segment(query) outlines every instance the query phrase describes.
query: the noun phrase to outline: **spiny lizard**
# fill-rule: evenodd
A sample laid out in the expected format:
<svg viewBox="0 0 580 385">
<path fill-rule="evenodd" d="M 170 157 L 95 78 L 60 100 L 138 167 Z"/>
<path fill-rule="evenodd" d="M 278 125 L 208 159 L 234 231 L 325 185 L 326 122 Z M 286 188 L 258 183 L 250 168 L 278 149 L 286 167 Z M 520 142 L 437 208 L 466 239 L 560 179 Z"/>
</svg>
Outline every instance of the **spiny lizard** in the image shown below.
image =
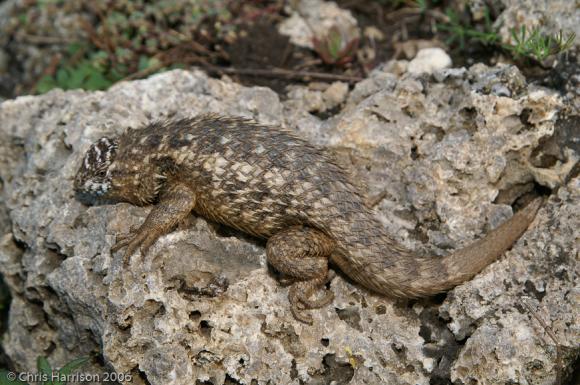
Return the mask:
<svg viewBox="0 0 580 385">
<path fill-rule="evenodd" d="M 246 119 L 221 117 L 216 115 L 204 115 L 193 118 L 153 123 L 139 130 L 130 130 L 114 139 L 102 138 L 90 147 L 75 178 L 75 191 L 139 205 L 156 204 L 142 225 L 120 239 L 113 247 L 114 252 L 126 246 L 125 260 L 139 249 L 143 254 L 162 235 L 169 232 L 192 212 L 258 237 L 267 239 L 266 252 L 268 262 L 290 280 L 289 299 L 293 316 L 302 322 L 311 323 L 313 318 L 304 309 L 320 308 L 333 301 L 333 293 L 324 286 L 329 278 L 329 259 L 355 281 L 369 289 L 385 295 L 413 298 L 427 296 L 448 290 L 472 277 L 507 250 L 521 235 L 533 219 L 542 201 L 539 197 L 482 239 L 443 258 L 420 256 L 399 244 L 384 228 L 365 204 L 365 198 L 349 178 L 349 174 L 323 150 L 283 129 L 262 125 Z M 313 298 L 318 290 L 325 290 L 324 295 Z"/>
</svg>

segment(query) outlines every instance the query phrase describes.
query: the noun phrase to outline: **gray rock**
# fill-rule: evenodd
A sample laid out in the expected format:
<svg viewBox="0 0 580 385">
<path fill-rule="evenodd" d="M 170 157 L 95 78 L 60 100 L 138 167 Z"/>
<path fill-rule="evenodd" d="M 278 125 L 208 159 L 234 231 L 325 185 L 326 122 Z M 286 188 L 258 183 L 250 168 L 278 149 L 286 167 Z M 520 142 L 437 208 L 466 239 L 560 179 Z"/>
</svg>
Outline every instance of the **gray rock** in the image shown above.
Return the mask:
<svg viewBox="0 0 580 385">
<path fill-rule="evenodd" d="M 451 66 L 452 62 L 448 54 L 443 49 L 435 47 L 437 48 L 426 48 L 419 51 L 414 59 L 409 62 L 408 69 L 409 73 L 418 75 L 422 73 L 426 73 L 431 74 L 436 71 L 441 71 Z"/>
<path fill-rule="evenodd" d="M 579 354 L 577 245 L 578 231 L 578 178 L 565 182 L 578 155 L 570 149 L 560 161 L 537 164 L 530 162 L 545 152 L 544 143 L 556 134 L 565 105 L 556 92 L 526 84 L 515 67 L 474 67 L 437 78 L 407 75 L 402 78 L 377 70 L 353 89 L 339 114 L 324 121 L 310 114 L 305 92 L 281 102 L 271 89 L 243 87 L 228 80 L 212 79 L 200 72 L 170 71 L 145 80 L 119 83 L 106 92 L 51 92 L 42 96 L 21 98 L 0 103 L 0 178 L 2 185 L 0 220 L 0 268 L 13 296 L 8 329 L 2 345 L 19 370 L 35 370 L 37 355 L 45 355 L 55 367 L 91 351 L 100 356 L 81 371 L 100 373 L 112 370 L 133 375 L 132 384 L 192 384 L 197 380 L 220 384 L 226 382 L 292 384 L 428 384 L 431 378 L 485 383 L 531 382 L 534 377 L 553 385 L 555 363 L 570 365 Z M 146 256 L 133 255 L 130 269 L 122 269 L 120 255 L 109 253 L 115 236 L 142 222 L 150 209 L 125 204 L 85 206 L 74 198 L 71 182 L 86 148 L 100 136 L 116 134 L 158 118 L 189 116 L 203 112 L 214 112 L 251 117 L 268 124 L 280 124 L 333 151 L 368 193 L 388 192 L 376 210 L 386 229 L 409 248 L 440 254 L 469 243 L 509 216 L 514 198 L 535 184 L 563 185 L 545 205 L 531 228 L 509 253 L 472 280 L 451 291 L 441 307 L 437 301 L 398 302 L 370 293 L 340 275 L 330 284 L 337 297 L 331 306 L 313 311 L 313 327 L 296 322 L 289 311 L 286 287 L 281 287 L 265 262 L 263 243 L 194 216 L 175 231 L 161 238 Z M 541 326 L 521 304 L 523 295 L 529 297 L 530 305 L 550 327 L 558 340 L 559 358 Z M 494 94 L 495 83 L 510 89 L 510 96 Z"/>
<path fill-rule="evenodd" d="M 313 38 L 320 39 L 327 35 L 330 29 L 334 27 L 339 29 L 343 37 L 345 43 L 355 38 L 360 37 L 360 31 L 357 26 L 357 21 L 350 11 L 339 8 L 335 2 L 319 0 L 302 0 L 295 2 L 295 7 L 288 7 L 288 11 L 292 14 L 289 18 L 281 22 L 278 29 L 281 34 L 289 37 L 292 43 L 302 47 L 313 48 Z"/>
<path fill-rule="evenodd" d="M 489 383 L 529 383 L 533 378 L 534 384 L 555 384 L 557 373 L 570 375 L 571 368 L 559 367 L 558 360 L 562 362 L 574 362 L 578 355 L 580 328 L 578 324 L 579 315 L 580 291 L 578 281 L 578 227 L 580 192 L 580 179 L 576 178 L 550 199 L 545 208 L 525 237 L 528 247 L 528 252 L 512 250 L 512 254 L 519 253 L 521 258 L 505 258 L 491 265 L 468 285 L 459 286 L 440 308 L 440 315 L 449 320 L 449 328 L 459 340 L 469 336 L 452 368 L 451 380 L 466 383 L 483 378 Z"/>
</svg>

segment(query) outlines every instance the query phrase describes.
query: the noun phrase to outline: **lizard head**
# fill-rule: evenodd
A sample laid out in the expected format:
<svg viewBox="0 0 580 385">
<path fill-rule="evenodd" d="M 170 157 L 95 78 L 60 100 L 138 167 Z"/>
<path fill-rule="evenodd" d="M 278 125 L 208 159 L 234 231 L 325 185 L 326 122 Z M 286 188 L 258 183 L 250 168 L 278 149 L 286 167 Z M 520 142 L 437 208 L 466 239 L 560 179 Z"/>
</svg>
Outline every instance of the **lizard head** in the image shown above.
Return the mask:
<svg viewBox="0 0 580 385">
<path fill-rule="evenodd" d="M 119 151 L 119 146 L 125 149 L 127 144 L 121 137 L 117 139 L 102 138 L 92 144 L 86 153 L 74 181 L 74 190 L 81 201 L 91 202 L 94 197 L 103 198 L 107 200 L 128 202 L 137 205 L 149 204 L 155 200 L 166 178 L 163 174 L 169 160 L 165 159 L 153 161 L 133 151 L 129 154 Z"/>
<path fill-rule="evenodd" d="M 117 149 L 117 141 L 104 137 L 95 142 L 88 150 L 76 175 L 74 181 L 74 189 L 76 193 L 98 196 L 106 196 L 111 187 L 111 182 L 110 167 L 115 158 Z"/>
</svg>

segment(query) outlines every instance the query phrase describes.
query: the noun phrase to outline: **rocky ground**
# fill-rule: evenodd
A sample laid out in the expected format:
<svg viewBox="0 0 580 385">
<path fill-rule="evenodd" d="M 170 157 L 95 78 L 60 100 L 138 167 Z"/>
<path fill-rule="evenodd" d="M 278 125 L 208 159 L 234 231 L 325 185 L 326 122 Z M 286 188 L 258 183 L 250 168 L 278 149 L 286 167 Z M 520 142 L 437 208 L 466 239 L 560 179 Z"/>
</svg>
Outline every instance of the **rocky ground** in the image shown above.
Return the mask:
<svg viewBox="0 0 580 385">
<path fill-rule="evenodd" d="M 201 70 L 174 70 L 142 80 L 121 82 L 104 92 L 54 90 L 42 96 L 23 96 L 0 103 L 0 270 L 12 297 L 2 343 L 4 366 L 17 371 L 35 371 L 37 356 L 45 356 L 56 367 L 80 356 L 92 357 L 81 371 L 98 374 L 112 371 L 129 375 L 120 383 L 145 384 L 543 384 L 572 383 L 580 351 L 580 303 L 578 255 L 580 184 L 578 173 L 580 117 L 577 67 L 568 60 L 551 63 L 560 73 L 525 74 L 514 64 L 456 66 L 447 50 L 431 46 L 410 58 L 385 62 L 360 81 L 295 83 L 276 92 L 267 87 L 245 86 L 229 77 L 213 78 Z M 159 239 L 147 256 L 133 255 L 130 269 L 122 268 L 120 255 L 109 252 L 116 235 L 143 221 L 150 209 L 123 204 L 87 206 L 75 199 L 71 181 L 88 146 L 98 138 L 136 128 L 154 119 L 190 116 L 203 111 L 250 117 L 263 123 L 281 125 L 327 149 L 352 170 L 354 179 L 369 196 L 387 192 L 375 209 L 386 230 L 411 249 L 429 252 L 436 258 L 473 241 L 508 218 L 528 194 L 544 194 L 547 200 L 527 232 L 506 255 L 468 282 L 437 298 L 419 301 L 396 301 L 369 293 L 339 273 L 330 285 L 337 297 L 329 307 L 312 311 L 313 326 L 298 323 L 289 312 L 287 289 L 278 283 L 276 273 L 266 265 L 263 242 L 194 216 L 174 232 Z M 301 37 L 300 16 L 356 25 L 350 13 L 334 4 L 310 0 L 307 5 L 325 7 L 325 13 L 302 12 L 277 25 L 293 44 L 307 44 L 310 39 Z M 554 2 L 549 10 L 532 2 L 505 2 L 504 23 L 523 18 L 515 6 L 535 7 L 534 16 L 544 12 L 546 26 L 579 28 L 580 23 L 570 23 L 569 2 Z"/>
</svg>

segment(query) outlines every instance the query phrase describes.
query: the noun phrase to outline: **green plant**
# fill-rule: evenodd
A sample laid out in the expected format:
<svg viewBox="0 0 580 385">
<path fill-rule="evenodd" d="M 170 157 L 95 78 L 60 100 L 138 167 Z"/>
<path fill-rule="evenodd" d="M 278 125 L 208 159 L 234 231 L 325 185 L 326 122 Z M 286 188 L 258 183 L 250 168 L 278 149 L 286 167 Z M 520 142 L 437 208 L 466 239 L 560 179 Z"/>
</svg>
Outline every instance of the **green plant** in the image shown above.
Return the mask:
<svg viewBox="0 0 580 385">
<path fill-rule="evenodd" d="M 357 50 L 359 41 L 359 37 L 350 38 L 336 26 L 333 26 L 328 32 L 326 36 L 321 39 L 314 37 L 313 40 L 313 45 L 315 50 L 323 61 L 327 64 L 340 66 L 352 61 Z"/>
<path fill-rule="evenodd" d="M 44 93 L 54 88 L 60 88 L 66 90 L 80 88 L 88 90 L 99 90 L 108 88 L 113 82 L 123 78 L 121 74 L 116 75 L 114 71 L 108 73 L 100 64 L 103 54 L 102 50 L 91 54 L 89 58 L 83 60 L 76 64 L 66 66 L 61 66 L 54 75 L 44 75 L 35 86 L 38 93 Z"/>
<path fill-rule="evenodd" d="M 89 357 L 80 357 L 69 362 L 58 370 L 53 370 L 45 357 L 39 356 L 37 359 L 37 365 L 38 373 L 46 379 L 42 384 L 45 385 L 66 385 L 66 382 L 62 380 L 69 375 L 75 370 L 79 368 L 89 360 Z M 16 384 L 23 385 L 28 385 L 27 383 L 16 378 L 13 372 L 2 369 L 0 372 L 0 385 L 12 385 Z"/>
<path fill-rule="evenodd" d="M 437 27 L 442 31 L 448 32 L 450 36 L 445 42 L 450 45 L 456 43 L 457 43 L 462 50 L 465 49 L 467 39 L 472 39 L 480 42 L 484 44 L 493 44 L 499 41 L 499 36 L 496 29 L 494 31 L 488 7 L 484 9 L 484 23 L 483 30 L 479 30 L 472 26 L 462 21 L 457 13 L 453 9 L 449 8 L 446 12 L 447 17 L 449 21 L 444 24 L 438 24 Z"/>
<path fill-rule="evenodd" d="M 421 13 L 425 13 L 427 10 L 429 6 L 429 4 L 427 0 L 414 0 L 414 1 L 416 5 L 419 9 Z"/>
<path fill-rule="evenodd" d="M 76 369 L 80 367 L 86 363 L 90 359 L 87 357 L 80 357 L 69 362 L 62 367 L 58 370 L 54 371 L 54 380 L 46 381 L 45 380 L 44 385 L 66 385 L 66 382 L 60 380 L 65 378 L 69 375 Z M 38 357 L 37 364 L 39 371 L 46 374 L 51 378 L 53 371 L 45 357 Z"/>
<path fill-rule="evenodd" d="M 469 42 L 477 42 L 486 45 L 493 45 L 505 50 L 511 52 L 516 59 L 523 57 L 534 59 L 538 61 L 542 61 L 548 57 L 565 51 L 571 48 L 575 39 L 574 31 L 565 37 L 562 31 L 555 35 L 550 35 L 542 33 L 539 28 L 534 28 L 529 34 L 524 25 L 518 30 L 512 28 L 511 33 L 514 43 L 512 44 L 501 44 L 498 32 L 498 28 L 494 28 L 488 7 L 484 9 L 484 24 L 478 30 L 475 26 L 461 20 L 458 14 L 453 9 L 447 9 L 446 14 L 448 19 L 447 23 L 437 25 L 440 30 L 446 32 L 450 35 L 446 41 L 447 44 L 458 44 L 459 48 L 464 50 Z"/>
<path fill-rule="evenodd" d="M 574 32 L 565 37 L 561 29 L 557 35 L 550 35 L 542 34 L 539 28 L 533 28 L 531 32 L 527 33 L 526 27 L 522 26 L 519 31 L 512 29 L 511 34 L 516 44 L 510 45 L 506 45 L 505 48 L 511 51 L 517 56 L 533 57 L 537 60 L 541 61 L 545 59 L 549 56 L 563 52 L 571 48 L 576 36 Z"/>
<path fill-rule="evenodd" d="M 143 76 L 197 60 L 201 55 L 212 55 L 202 44 L 198 44 L 200 25 L 207 20 L 212 20 L 214 30 L 203 38 L 214 39 L 229 32 L 230 25 L 226 22 L 232 19 L 224 0 L 141 1 L 117 0 L 86 2 L 85 12 L 91 15 L 94 22 L 81 24 L 89 39 L 70 44 L 55 64 L 54 68 L 49 68 L 36 84 L 35 90 L 39 93 L 44 93 L 54 88 L 73 89 L 102 90 L 122 79 Z M 43 0 L 37 6 L 57 3 L 63 0 Z M 25 22 L 27 13 L 19 19 L 20 24 Z"/>
</svg>

